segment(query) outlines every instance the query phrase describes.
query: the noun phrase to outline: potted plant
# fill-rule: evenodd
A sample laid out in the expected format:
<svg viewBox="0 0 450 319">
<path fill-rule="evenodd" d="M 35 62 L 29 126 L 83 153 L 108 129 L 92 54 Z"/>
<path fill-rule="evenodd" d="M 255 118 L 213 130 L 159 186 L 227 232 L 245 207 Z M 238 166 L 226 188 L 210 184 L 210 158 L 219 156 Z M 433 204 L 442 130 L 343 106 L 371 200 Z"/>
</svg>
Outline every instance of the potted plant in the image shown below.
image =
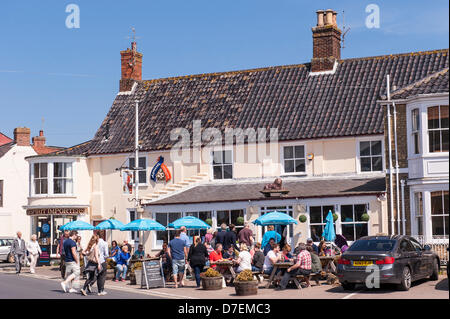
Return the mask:
<svg viewBox="0 0 450 319">
<path fill-rule="evenodd" d="M 365 222 L 368 222 L 370 218 L 370 216 L 366 213 L 365 213 L 361 215 L 361 220 Z"/>
<path fill-rule="evenodd" d="M 299 220 L 301 223 L 305 223 L 307 220 L 307 219 L 306 215 L 303 215 L 303 214 L 299 216 Z"/>
<path fill-rule="evenodd" d="M 200 275 L 202 283 L 202 286 L 204 290 L 217 290 L 222 289 L 223 276 L 218 272 L 212 268 L 208 268 L 205 272 Z"/>
<path fill-rule="evenodd" d="M 235 289 L 236 293 L 236 295 L 241 296 L 256 295 L 258 291 L 258 281 L 254 279 L 254 278 L 253 274 L 251 270 L 244 270 L 237 276 L 234 282 Z"/>
<path fill-rule="evenodd" d="M 331 214 L 333 215 L 333 221 L 336 222 L 338 220 L 339 216 L 339 215 L 335 213 Z"/>
<path fill-rule="evenodd" d="M 205 221 L 208 225 L 212 226 L 212 219 L 211 218 L 207 218 Z"/>
<path fill-rule="evenodd" d="M 142 262 L 134 262 L 130 269 L 130 284 L 139 285 L 140 287 L 142 280 Z"/>
<path fill-rule="evenodd" d="M 238 216 L 240 217 L 237 217 L 236 222 L 237 226 L 238 224 L 239 226 L 244 224 L 244 217 Z"/>
</svg>

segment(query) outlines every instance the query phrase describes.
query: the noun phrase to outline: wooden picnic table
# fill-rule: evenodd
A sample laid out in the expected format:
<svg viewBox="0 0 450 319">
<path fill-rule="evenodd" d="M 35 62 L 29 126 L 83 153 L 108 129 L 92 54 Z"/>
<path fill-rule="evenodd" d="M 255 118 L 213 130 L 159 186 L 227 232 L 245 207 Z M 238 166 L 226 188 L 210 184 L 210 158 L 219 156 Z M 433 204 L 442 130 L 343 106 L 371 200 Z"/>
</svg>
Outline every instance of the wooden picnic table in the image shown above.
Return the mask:
<svg viewBox="0 0 450 319">
<path fill-rule="evenodd" d="M 287 269 L 295 264 L 292 262 L 276 262 L 278 263 L 274 263 L 272 272 L 271 273 L 269 277 L 268 282 L 266 285 L 266 289 L 267 287 L 268 289 L 273 282 L 275 278 L 276 273 L 278 269 Z M 294 276 L 292 279 L 297 287 L 297 288 L 301 287 L 299 282 L 298 279 Z"/>
<path fill-rule="evenodd" d="M 218 267 L 227 269 L 228 271 L 231 275 L 232 279 L 235 279 L 236 275 L 236 274 L 233 268 L 234 264 L 234 262 L 230 260 L 225 260 L 221 261 L 218 261 L 213 264 L 216 265 Z"/>
<path fill-rule="evenodd" d="M 337 256 L 319 256 L 319 258 L 321 261 L 322 265 L 322 269 L 326 272 L 336 273 L 337 269 L 335 264 L 334 261 Z"/>
</svg>

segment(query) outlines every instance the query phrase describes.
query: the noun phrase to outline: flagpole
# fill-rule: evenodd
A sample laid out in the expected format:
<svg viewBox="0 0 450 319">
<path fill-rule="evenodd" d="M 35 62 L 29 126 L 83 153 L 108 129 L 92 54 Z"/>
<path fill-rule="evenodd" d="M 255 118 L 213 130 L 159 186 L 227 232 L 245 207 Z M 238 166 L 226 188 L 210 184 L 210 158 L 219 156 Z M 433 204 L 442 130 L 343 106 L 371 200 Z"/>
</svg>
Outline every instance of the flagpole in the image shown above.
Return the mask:
<svg viewBox="0 0 450 319">
<path fill-rule="evenodd" d="M 138 172 L 139 164 L 139 126 L 138 109 L 139 111 L 138 101 L 136 101 L 135 104 L 135 162 L 134 172 L 135 178 L 135 199 L 136 213 L 139 214 L 138 219 L 142 219 L 143 215 L 143 214 L 140 208 L 139 193 L 139 186 L 138 188 L 139 180 L 139 176 Z M 139 244 L 142 244 L 142 235 L 140 231 L 138 231 L 139 240 Z"/>
</svg>

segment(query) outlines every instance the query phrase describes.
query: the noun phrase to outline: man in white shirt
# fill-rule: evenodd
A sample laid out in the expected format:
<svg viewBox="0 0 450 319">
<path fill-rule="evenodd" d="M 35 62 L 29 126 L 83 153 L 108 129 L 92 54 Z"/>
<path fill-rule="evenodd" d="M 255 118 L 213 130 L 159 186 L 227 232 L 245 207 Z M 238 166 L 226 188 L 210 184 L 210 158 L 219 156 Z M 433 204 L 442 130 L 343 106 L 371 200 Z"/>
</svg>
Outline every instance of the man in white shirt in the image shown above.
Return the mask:
<svg viewBox="0 0 450 319">
<path fill-rule="evenodd" d="M 109 256 L 108 248 L 108 244 L 102 239 L 104 238 L 99 237 L 98 245 L 99 253 L 99 261 L 102 267 L 102 269 L 99 273 L 97 279 L 97 281 L 98 295 L 102 296 L 108 294 L 104 290 L 104 286 L 106 278 L 107 266 L 106 260 L 107 256 Z"/>
<path fill-rule="evenodd" d="M 264 261 L 263 270 L 264 274 L 266 274 L 270 275 L 273 269 L 273 265 L 280 260 L 280 254 L 279 256 L 280 248 L 279 244 L 274 244 L 273 249 L 270 251 L 268 253 L 265 257 Z"/>
</svg>

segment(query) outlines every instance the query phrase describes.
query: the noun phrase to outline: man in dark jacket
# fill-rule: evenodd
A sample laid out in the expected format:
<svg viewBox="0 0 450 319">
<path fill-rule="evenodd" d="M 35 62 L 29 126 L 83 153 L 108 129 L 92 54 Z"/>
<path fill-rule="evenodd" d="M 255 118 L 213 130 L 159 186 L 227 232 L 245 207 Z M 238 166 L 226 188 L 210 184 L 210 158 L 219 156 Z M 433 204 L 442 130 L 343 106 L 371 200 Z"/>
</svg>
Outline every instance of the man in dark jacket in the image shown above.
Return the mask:
<svg viewBox="0 0 450 319">
<path fill-rule="evenodd" d="M 259 243 L 255 243 L 254 250 L 255 252 L 252 261 L 252 271 L 262 271 L 265 257 L 262 251 L 261 250 L 261 244 Z"/>
<path fill-rule="evenodd" d="M 215 244 L 216 246 L 219 242 L 224 248 L 225 244 L 225 237 L 227 233 L 227 227 L 225 223 L 221 224 L 221 229 L 217 234 L 215 238 Z"/>
<path fill-rule="evenodd" d="M 230 223 L 229 230 L 229 231 L 225 233 L 224 244 L 223 243 L 223 248 L 226 252 L 232 245 L 234 248 L 234 249 L 239 251 L 239 249 L 236 243 L 237 241 L 237 236 L 235 230 L 235 225 L 231 224 Z"/>
</svg>

